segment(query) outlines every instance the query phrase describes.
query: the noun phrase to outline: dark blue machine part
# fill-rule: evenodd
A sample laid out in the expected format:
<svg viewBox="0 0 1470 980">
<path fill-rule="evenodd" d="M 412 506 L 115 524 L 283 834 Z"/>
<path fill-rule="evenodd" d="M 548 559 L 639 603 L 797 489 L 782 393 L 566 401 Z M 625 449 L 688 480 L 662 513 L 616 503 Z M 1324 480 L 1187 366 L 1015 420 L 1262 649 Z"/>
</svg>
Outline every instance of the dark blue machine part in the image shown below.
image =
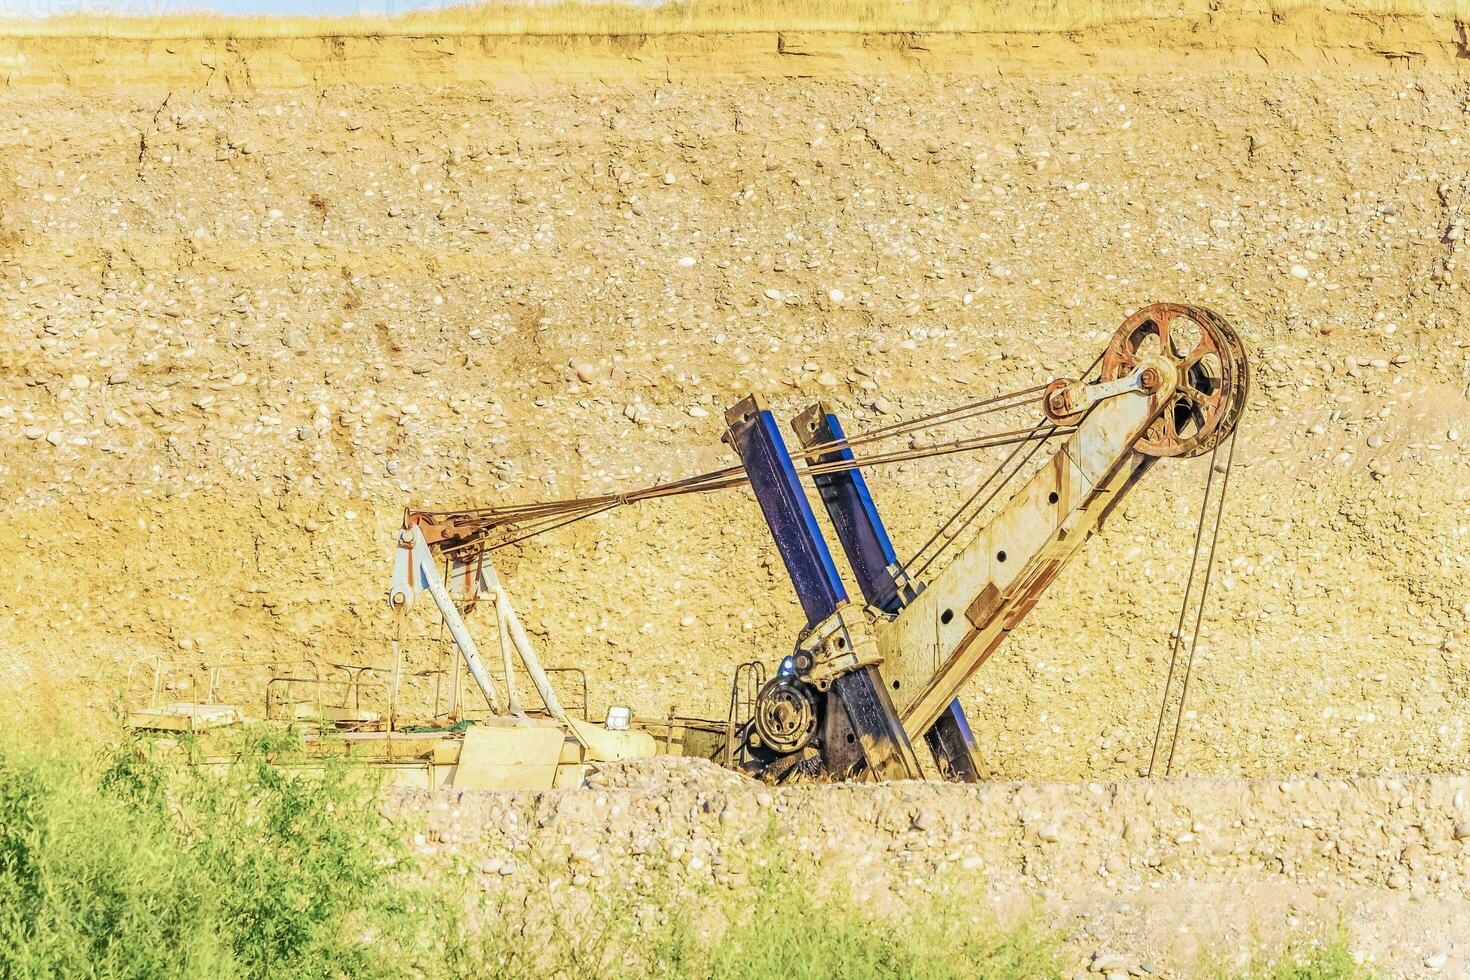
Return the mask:
<svg viewBox="0 0 1470 980">
<path fill-rule="evenodd" d="M 912 585 L 894 579 L 897 556 L 860 470 L 855 468 L 817 475 L 813 479 L 867 603 L 896 615 L 913 597 Z M 924 737 L 946 778 L 975 782 L 981 777 L 974 738 L 961 704 L 956 697 Z M 793 425 L 804 448 L 845 439 L 840 422 L 820 401 L 798 416 Z M 853 461 L 852 450 L 843 445 L 821 455 L 816 462 Z"/>
<path fill-rule="evenodd" d="M 854 468 L 816 475 L 813 479 L 864 597 L 868 603 L 893 615 L 906 604 L 892 570 L 897 565 L 897 557 L 861 472 Z M 845 439 L 840 422 L 821 402 L 797 417 L 793 424 L 804 448 Z M 854 460 L 853 452 L 844 445 L 824 453 L 812 462 L 825 463 Z"/>
<path fill-rule="evenodd" d="M 726 414 L 729 438 L 743 465 L 811 627 L 828 618 L 848 596 L 774 418 L 754 394 L 736 404 Z"/>
</svg>

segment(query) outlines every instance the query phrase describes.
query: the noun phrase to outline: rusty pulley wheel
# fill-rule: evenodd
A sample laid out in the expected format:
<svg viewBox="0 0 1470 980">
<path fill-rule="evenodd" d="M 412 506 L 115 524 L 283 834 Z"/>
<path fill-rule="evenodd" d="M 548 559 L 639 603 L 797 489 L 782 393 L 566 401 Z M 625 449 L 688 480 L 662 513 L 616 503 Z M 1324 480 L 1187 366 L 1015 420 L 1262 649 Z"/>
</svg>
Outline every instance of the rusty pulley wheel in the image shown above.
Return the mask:
<svg viewBox="0 0 1470 980">
<path fill-rule="evenodd" d="M 1245 350 L 1234 328 L 1220 315 L 1203 307 L 1163 302 L 1145 307 L 1131 316 L 1114 334 L 1101 361 L 1101 380 L 1110 382 L 1134 370 L 1140 355 L 1157 354 L 1175 363 L 1179 373 L 1178 387 L 1136 448 L 1146 455 L 1161 457 L 1194 457 L 1210 451 L 1234 430 L 1247 399 L 1249 375 Z"/>
<path fill-rule="evenodd" d="M 755 732 L 762 747 L 778 754 L 790 754 L 806 746 L 816 732 L 817 722 L 817 705 L 812 689 L 794 676 L 784 675 L 772 679 L 759 694 L 753 718 Z"/>
</svg>

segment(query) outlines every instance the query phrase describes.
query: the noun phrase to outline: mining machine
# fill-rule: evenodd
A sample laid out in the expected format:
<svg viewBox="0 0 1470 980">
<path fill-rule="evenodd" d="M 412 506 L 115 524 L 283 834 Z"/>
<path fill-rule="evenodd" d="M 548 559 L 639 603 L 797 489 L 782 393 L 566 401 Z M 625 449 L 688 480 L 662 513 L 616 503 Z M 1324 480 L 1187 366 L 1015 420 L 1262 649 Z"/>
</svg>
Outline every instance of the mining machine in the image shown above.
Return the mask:
<svg viewBox="0 0 1470 980">
<path fill-rule="evenodd" d="M 403 618 L 424 590 L 431 595 L 480 694 L 498 716 L 569 719 L 497 575 L 493 560 L 497 549 L 609 509 L 676 495 L 750 487 L 806 617 L 792 647 L 738 668 L 726 719 L 644 719 L 616 710 L 605 727 L 579 723 L 566 736 L 585 742 L 605 737 L 603 729 L 644 729 L 652 737 L 635 750 L 621 744 L 601 749 L 604 756 L 645 750 L 704 755 L 769 780 L 818 779 L 981 779 L 986 770 L 958 696 L 968 680 L 1004 643 L 1083 544 L 1160 459 L 1211 457 L 1159 724 L 1162 732 L 1171 696 L 1182 715 L 1239 420 L 1247 399 L 1249 366 L 1240 339 L 1225 318 L 1202 307 L 1161 302 L 1129 316 L 1081 375 L 970 401 L 955 408 L 849 436 L 828 404 L 815 403 L 790 421 L 797 448 L 793 453 L 768 405 L 753 394 L 728 409 L 724 438 L 739 464 L 699 476 L 616 494 L 559 501 L 446 511 L 409 509 L 396 545 L 390 605 Z M 866 473 L 895 462 L 981 450 L 997 451 L 1002 460 L 912 558 L 901 561 L 868 488 Z M 505 693 L 495 683 L 466 624 L 465 609 L 487 601 L 494 610 Z M 1008 412 L 1031 413 L 1026 425 L 939 441 L 931 434 Z M 851 594 L 816 517 L 808 486 L 825 511 L 858 594 Z M 542 706 L 529 713 L 516 697 L 514 658 L 537 690 Z M 1191 593 L 1195 593 L 1194 638 L 1186 644 Z M 926 745 L 932 768 L 915 750 Z"/>
</svg>

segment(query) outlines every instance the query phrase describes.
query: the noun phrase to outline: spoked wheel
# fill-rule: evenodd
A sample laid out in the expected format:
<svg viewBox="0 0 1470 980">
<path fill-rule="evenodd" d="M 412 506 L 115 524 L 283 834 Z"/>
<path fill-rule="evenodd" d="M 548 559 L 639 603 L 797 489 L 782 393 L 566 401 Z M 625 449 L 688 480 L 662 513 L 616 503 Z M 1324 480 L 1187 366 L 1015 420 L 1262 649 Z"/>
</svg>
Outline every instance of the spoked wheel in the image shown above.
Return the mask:
<svg viewBox="0 0 1470 980">
<path fill-rule="evenodd" d="M 1136 448 L 1144 454 L 1159 457 L 1193 457 L 1209 452 L 1233 431 L 1246 402 L 1249 380 L 1245 351 L 1236 332 L 1222 316 L 1203 307 L 1167 303 L 1150 305 L 1132 315 L 1114 334 L 1101 362 L 1101 380 L 1110 382 L 1135 370 L 1140 355 L 1157 354 L 1175 363 L 1180 378 L 1174 394 Z"/>
<path fill-rule="evenodd" d="M 772 679 L 759 694 L 753 718 L 754 733 L 758 747 L 780 755 L 795 753 L 804 748 L 816 733 L 817 723 L 817 706 L 815 696 L 808 685 L 792 676 L 779 676 Z"/>
</svg>

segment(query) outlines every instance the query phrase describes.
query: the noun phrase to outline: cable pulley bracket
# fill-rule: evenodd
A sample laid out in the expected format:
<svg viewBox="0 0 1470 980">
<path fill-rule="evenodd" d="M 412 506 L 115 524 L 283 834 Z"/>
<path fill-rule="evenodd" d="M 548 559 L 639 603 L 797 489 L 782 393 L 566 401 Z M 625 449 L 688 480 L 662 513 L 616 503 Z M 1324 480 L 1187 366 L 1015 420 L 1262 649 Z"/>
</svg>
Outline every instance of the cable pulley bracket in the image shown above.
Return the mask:
<svg viewBox="0 0 1470 980">
<path fill-rule="evenodd" d="M 1111 381 L 1088 382 L 1063 379 L 1056 379 L 1047 386 L 1042 399 L 1043 409 L 1048 419 L 1059 425 L 1075 425 L 1088 410 L 1105 399 L 1132 392 L 1151 394 L 1162 386 L 1162 376 L 1154 368 L 1142 367 Z"/>
</svg>

